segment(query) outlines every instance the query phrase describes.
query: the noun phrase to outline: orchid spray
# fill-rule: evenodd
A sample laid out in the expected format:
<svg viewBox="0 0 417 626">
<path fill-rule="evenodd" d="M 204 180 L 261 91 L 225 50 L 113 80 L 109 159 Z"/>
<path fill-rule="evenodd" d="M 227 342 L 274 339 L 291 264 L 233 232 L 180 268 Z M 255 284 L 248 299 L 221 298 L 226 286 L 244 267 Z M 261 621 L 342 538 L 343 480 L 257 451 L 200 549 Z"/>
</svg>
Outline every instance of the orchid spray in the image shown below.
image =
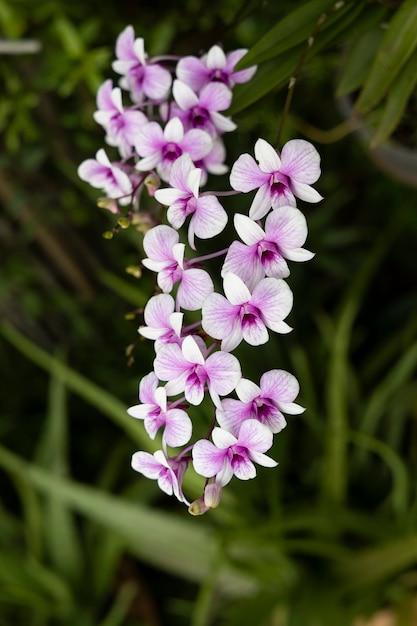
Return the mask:
<svg viewBox="0 0 417 626">
<path fill-rule="evenodd" d="M 209 240 L 222 233 L 230 216 L 220 202 L 221 192 L 200 191 L 210 175 L 226 174 L 224 133 L 235 130 L 236 124 L 225 114 L 232 101 L 234 85 L 251 80 L 257 67 L 234 71 L 247 50 L 236 50 L 228 54 L 215 44 L 203 57 L 147 57 L 142 38 L 137 38 L 131 25 L 117 37 L 114 71 L 121 76 L 117 87 L 109 79 L 98 89 L 95 119 L 104 129 L 106 143 L 119 153 L 112 161 L 103 148 L 79 166 L 79 176 L 104 193 L 98 204 L 120 216 L 119 225 L 133 220 L 139 211 L 142 192 L 154 199 L 156 210 L 149 217 L 143 240 L 145 255 L 141 265 L 155 273 L 156 287 L 145 306 L 139 335 L 154 342 L 155 357 L 152 370 L 139 382 L 139 403 L 127 409 L 130 416 L 139 420 L 152 440 L 160 433 L 161 449 L 152 454 L 142 450 L 133 453 L 132 468 L 157 482 L 161 490 L 188 505 L 191 514 L 198 515 L 220 504 L 222 490 L 234 476 L 244 481 L 256 476 L 256 464 L 272 468 L 278 463 L 266 454 L 273 444 L 273 436 L 286 426 L 285 414 L 299 414 L 305 409 L 295 403 L 300 387 L 294 375 L 279 368 L 264 372 L 257 383 L 245 378 L 245 365 L 232 353 L 242 341 L 256 347 L 268 343 L 270 332 L 287 333 L 292 329 L 285 321 L 293 306 L 293 293 L 285 280 L 290 274 L 289 263 L 310 260 L 314 254 L 303 248 L 307 235 L 307 221 L 297 206 L 297 199 L 315 203 L 322 198 L 312 186 L 320 177 L 320 156 L 309 142 L 294 138 L 279 150 L 262 138 L 254 145 L 254 156 L 242 154 L 231 168 L 229 194 L 256 192 L 246 215 L 236 213 L 232 218 L 237 237 L 227 248 L 197 257 L 198 240 Z M 190 504 L 183 492 L 183 477 L 190 465 L 203 478 L 201 497 Z M 206 429 L 197 421 L 203 401 L 211 403 L 213 419 Z M 215 257 L 223 259 L 218 277 L 211 274 L 206 262 Z M 215 291 L 215 285 L 222 282 L 222 293 Z"/>
</svg>

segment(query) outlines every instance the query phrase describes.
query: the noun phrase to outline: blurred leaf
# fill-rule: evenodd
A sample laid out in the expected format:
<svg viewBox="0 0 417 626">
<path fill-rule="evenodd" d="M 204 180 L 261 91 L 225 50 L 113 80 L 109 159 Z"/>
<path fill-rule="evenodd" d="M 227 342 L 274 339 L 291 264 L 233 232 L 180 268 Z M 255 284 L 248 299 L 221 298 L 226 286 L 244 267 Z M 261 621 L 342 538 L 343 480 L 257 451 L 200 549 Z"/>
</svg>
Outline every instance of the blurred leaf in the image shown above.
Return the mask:
<svg viewBox="0 0 417 626">
<path fill-rule="evenodd" d="M 394 539 L 386 542 L 382 545 L 362 550 L 356 550 L 354 555 L 343 564 L 343 569 L 339 572 L 346 581 L 346 586 L 349 590 L 359 588 L 364 592 L 365 585 L 375 585 L 387 579 L 400 574 L 406 569 L 414 566 L 417 559 L 417 537 L 414 533 L 408 536 Z"/>
<path fill-rule="evenodd" d="M 217 551 L 217 542 L 212 530 L 198 519 L 189 520 L 177 517 L 171 513 L 152 510 L 137 503 L 133 504 L 109 494 L 103 493 L 92 487 L 87 486 L 52 475 L 40 468 L 30 464 L 0 446 L 0 465 L 38 489 L 45 494 L 54 496 L 67 506 L 118 534 L 125 542 L 126 548 L 135 556 L 156 567 L 196 582 L 204 580 L 211 570 Z M 220 569 L 217 582 L 219 587 L 224 593 L 242 595 L 250 593 L 255 589 L 255 582 L 250 576 L 246 576 L 225 563 Z"/>
<path fill-rule="evenodd" d="M 348 12 L 344 12 L 332 23 L 332 27 L 318 34 L 310 48 L 306 48 L 307 43 L 301 44 L 281 55 L 260 64 L 254 77 L 247 83 L 235 86 L 232 104 L 229 110 L 229 114 L 234 114 L 252 104 L 268 93 L 276 87 L 281 86 L 291 78 L 304 54 L 308 52 L 307 59 L 314 56 L 328 46 L 340 40 L 340 35 L 356 20 L 363 9 L 363 4 L 359 3 L 352 6 Z"/>
<path fill-rule="evenodd" d="M 51 561 L 56 571 L 69 581 L 79 582 L 84 565 L 82 552 L 72 512 L 58 499 L 52 495 L 45 501 L 44 520 L 44 531 L 45 541 Z M 49 394 L 48 411 L 42 438 L 38 446 L 36 462 L 56 476 L 68 476 L 68 442 L 66 404 L 67 400 L 65 387 L 61 378 L 52 373 L 50 383 Z"/>
<path fill-rule="evenodd" d="M 408 104 L 409 99 L 417 84 L 417 52 L 415 51 L 402 68 L 399 73 L 395 78 L 387 95 L 386 101 L 374 135 L 371 140 L 371 148 L 380 143 L 386 140 L 394 131 L 399 124 Z"/>
<path fill-rule="evenodd" d="M 359 88 L 364 82 L 369 72 L 369 68 L 375 55 L 384 33 L 380 23 L 380 14 L 377 14 L 378 18 L 375 24 L 354 42 L 344 59 L 338 80 L 338 84 L 336 90 L 336 96 L 339 97 L 351 93 Z"/>
<path fill-rule="evenodd" d="M 417 47 L 417 6 L 414 0 L 405 0 L 395 12 L 380 44 L 368 77 L 364 85 L 360 95 L 355 105 L 355 110 L 360 114 L 364 113 L 376 105 L 386 94 L 401 69 Z"/>
<path fill-rule="evenodd" d="M 260 64 L 289 50 L 308 39 L 312 35 L 317 22 L 324 11 L 334 5 L 334 0 L 313 0 L 298 8 L 281 20 L 258 41 L 248 52 L 236 68 L 243 69 L 255 64 Z"/>
</svg>

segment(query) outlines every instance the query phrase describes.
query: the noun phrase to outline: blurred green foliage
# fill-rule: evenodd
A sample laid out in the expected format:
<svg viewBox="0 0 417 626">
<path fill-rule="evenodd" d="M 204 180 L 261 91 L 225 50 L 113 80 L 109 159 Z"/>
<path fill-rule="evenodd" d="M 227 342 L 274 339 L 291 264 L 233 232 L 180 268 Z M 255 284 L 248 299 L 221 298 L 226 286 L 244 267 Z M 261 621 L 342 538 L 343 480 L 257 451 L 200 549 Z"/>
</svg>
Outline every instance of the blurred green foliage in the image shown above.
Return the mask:
<svg viewBox="0 0 417 626">
<path fill-rule="evenodd" d="M 411 151 L 404 162 L 394 153 L 396 180 L 384 175 L 388 156 L 377 148 L 389 137 L 412 151 L 416 137 L 415 109 L 417 14 L 414 1 L 361 1 L 259 2 L 182 0 L 176 3 L 84 0 L 0 0 L 0 30 L 3 42 L 30 40 L 41 46 L 36 54 L 0 54 L 1 95 L 0 100 L 0 288 L 2 397 L 0 427 L 0 626 L 157 626 L 161 625 L 360 626 L 382 607 L 403 626 L 416 624 L 417 572 L 417 382 L 417 298 L 415 268 L 417 229 L 417 192 L 401 183 L 403 169 L 411 169 L 411 183 L 417 179 Z M 293 418 L 276 440 L 272 454 L 280 463 L 276 470 L 260 469 L 256 481 L 230 483 L 220 508 L 200 519 L 191 519 L 184 508 L 164 497 L 155 485 L 129 470 L 130 455 L 138 448 L 151 449 L 141 425 L 127 416 L 124 408 L 135 403 L 139 378 L 151 368 L 152 349 L 145 341 L 136 346 L 140 315 L 131 312 L 144 306 L 152 287 L 152 276 L 135 277 L 124 269 L 140 264 L 141 235 L 131 227 L 107 241 L 101 235 L 115 226 L 114 216 L 95 207 L 96 194 L 77 178 L 77 165 L 103 145 L 101 129 L 92 121 L 97 87 L 110 76 L 115 38 L 126 25 L 132 23 L 150 53 L 198 54 L 221 40 L 226 48 L 250 47 L 246 62 L 260 64 L 255 80 L 237 89 L 232 111 L 239 128 L 228 140 L 229 165 L 242 152 L 251 152 L 257 136 L 273 141 L 282 126 L 281 142 L 300 135 L 314 142 L 322 155 L 323 174 L 318 187 L 326 200 L 305 210 L 309 225 L 308 248 L 317 252 L 313 262 L 292 268 L 290 282 L 295 298 L 291 335 L 273 338 L 264 350 L 240 347 L 238 356 L 245 365 L 245 375 L 256 379 L 266 368 L 281 367 L 298 375 L 305 414 Z M 281 125 L 290 76 L 297 78 L 288 115 Z M 186 491 L 197 498 L 202 484 L 196 476 L 188 476 Z M 228 211 L 247 211 L 248 196 L 229 201 Z"/>
</svg>

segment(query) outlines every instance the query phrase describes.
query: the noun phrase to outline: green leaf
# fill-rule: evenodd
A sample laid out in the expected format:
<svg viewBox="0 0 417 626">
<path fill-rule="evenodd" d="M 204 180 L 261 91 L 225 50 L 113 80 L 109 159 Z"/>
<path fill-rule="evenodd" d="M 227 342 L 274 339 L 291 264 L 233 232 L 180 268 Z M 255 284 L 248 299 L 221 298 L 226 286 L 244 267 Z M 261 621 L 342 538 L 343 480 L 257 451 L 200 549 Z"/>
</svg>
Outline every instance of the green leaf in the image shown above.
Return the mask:
<svg viewBox="0 0 417 626">
<path fill-rule="evenodd" d="M 209 576 L 218 553 L 218 544 L 212 529 L 199 520 L 179 518 L 171 513 L 152 510 L 138 503 L 133 504 L 89 486 L 84 485 L 53 475 L 21 458 L 0 446 L 0 465 L 46 495 L 59 499 L 64 505 L 98 523 L 115 533 L 124 540 L 126 547 L 132 554 L 155 567 L 196 582 L 202 582 Z M 256 587 L 254 579 L 250 576 L 245 575 L 230 565 L 222 563 L 218 574 L 217 583 L 224 593 L 243 595 L 253 592 Z"/>
<path fill-rule="evenodd" d="M 261 64 L 252 80 L 245 84 L 239 85 L 235 88 L 233 101 L 229 111 L 232 114 L 244 109 L 258 100 L 276 87 L 283 86 L 294 73 L 306 49 L 306 44 L 302 44 L 284 54 Z M 348 12 L 339 15 L 339 19 L 333 23 L 331 28 L 319 33 L 308 52 L 308 57 L 313 56 L 328 46 L 339 41 L 341 33 L 345 36 L 345 30 L 357 19 L 363 8 L 363 4 L 357 4 Z"/>
<path fill-rule="evenodd" d="M 399 74 L 394 81 L 387 96 L 386 102 L 376 131 L 371 141 L 371 148 L 387 139 L 394 131 L 400 122 L 405 111 L 410 97 L 416 86 L 417 82 L 417 52 L 415 51 L 401 70 Z"/>
<path fill-rule="evenodd" d="M 417 6 L 415 0 L 406 0 L 395 13 L 385 33 L 371 69 L 355 107 L 356 111 L 361 115 L 377 105 L 386 94 L 401 69 L 413 53 L 417 45 Z"/>
<path fill-rule="evenodd" d="M 280 21 L 260 39 L 260 41 L 251 48 L 239 64 L 238 69 L 249 67 L 250 65 L 262 63 L 287 51 L 301 43 L 306 41 L 312 34 L 317 21 L 325 10 L 334 4 L 334 0 L 312 0 L 294 11 Z"/>
<path fill-rule="evenodd" d="M 379 45 L 383 36 L 383 31 L 379 24 L 375 24 L 373 28 L 363 34 L 353 45 L 347 56 L 340 74 L 336 91 L 336 96 L 339 97 L 351 93 L 359 88 L 364 82 L 369 72 L 369 68 L 374 58 Z"/>
</svg>

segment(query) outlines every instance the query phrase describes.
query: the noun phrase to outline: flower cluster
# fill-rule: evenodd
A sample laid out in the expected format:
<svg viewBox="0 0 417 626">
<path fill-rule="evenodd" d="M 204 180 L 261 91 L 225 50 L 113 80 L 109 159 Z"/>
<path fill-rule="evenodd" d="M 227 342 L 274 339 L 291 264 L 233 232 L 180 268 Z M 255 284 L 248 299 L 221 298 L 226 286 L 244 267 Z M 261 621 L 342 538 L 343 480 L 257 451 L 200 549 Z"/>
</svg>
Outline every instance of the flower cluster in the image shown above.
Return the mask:
<svg viewBox="0 0 417 626">
<path fill-rule="evenodd" d="M 131 25 L 119 35 L 113 69 L 122 76 L 118 88 L 107 80 L 98 92 L 95 119 L 105 128 L 107 144 L 117 148 L 121 159 L 112 163 L 103 149 L 79 166 L 79 176 L 101 190 L 113 201 L 112 210 L 118 212 L 125 203 L 133 206 L 146 186 L 159 206 L 167 207 L 165 218 L 151 227 L 142 238 L 145 256 L 141 264 L 156 275 L 157 290 L 144 307 L 144 324 L 139 327 L 140 335 L 154 342 L 155 356 L 152 370 L 139 383 L 139 404 L 128 409 L 129 415 L 142 421 L 151 440 L 161 433 L 161 449 L 153 454 L 140 450 L 132 455 L 132 468 L 157 482 L 162 491 L 189 505 L 190 512 L 197 515 L 219 505 L 222 489 L 235 476 L 243 481 L 256 476 L 255 464 L 273 468 L 278 463 L 266 454 L 273 444 L 273 436 L 286 426 L 284 414 L 297 414 L 305 410 L 294 402 L 300 389 L 295 376 L 278 368 L 263 373 L 257 383 L 244 377 L 244 368 L 233 352 L 243 341 L 255 347 L 267 343 L 270 331 L 287 334 L 291 329 L 285 320 L 292 308 L 293 295 L 285 279 L 290 275 L 288 261 L 306 261 L 314 255 L 303 247 L 307 236 L 307 223 L 295 200 L 317 202 L 322 198 L 312 186 L 320 176 L 320 158 L 314 147 L 304 140 L 290 140 L 280 152 L 261 138 L 254 145 L 255 158 L 245 153 L 238 158 L 230 172 L 231 195 L 257 190 L 247 215 L 234 214 L 234 227 L 238 237 L 225 249 L 196 257 L 196 239 L 212 239 L 222 232 L 229 218 L 218 197 L 225 194 L 201 191 L 208 175 L 226 172 L 223 133 L 234 130 L 235 124 L 222 113 L 230 107 L 233 85 L 249 80 L 257 68 L 235 71 L 235 66 L 247 51 L 239 49 L 227 55 L 216 45 L 205 56 L 176 59 L 174 79 L 168 67 L 173 57 L 147 59 L 142 38 L 136 39 Z M 190 464 L 205 480 L 202 497 L 190 504 L 182 491 L 183 478 Z M 213 417 L 202 439 L 195 435 L 205 425 L 196 425 L 197 408 L 206 400 L 211 404 Z M 221 267 L 222 293 L 217 292 L 207 264 L 214 256 L 223 259 Z M 130 95 L 133 105 L 126 109 L 122 102 L 122 89 Z"/>
</svg>

